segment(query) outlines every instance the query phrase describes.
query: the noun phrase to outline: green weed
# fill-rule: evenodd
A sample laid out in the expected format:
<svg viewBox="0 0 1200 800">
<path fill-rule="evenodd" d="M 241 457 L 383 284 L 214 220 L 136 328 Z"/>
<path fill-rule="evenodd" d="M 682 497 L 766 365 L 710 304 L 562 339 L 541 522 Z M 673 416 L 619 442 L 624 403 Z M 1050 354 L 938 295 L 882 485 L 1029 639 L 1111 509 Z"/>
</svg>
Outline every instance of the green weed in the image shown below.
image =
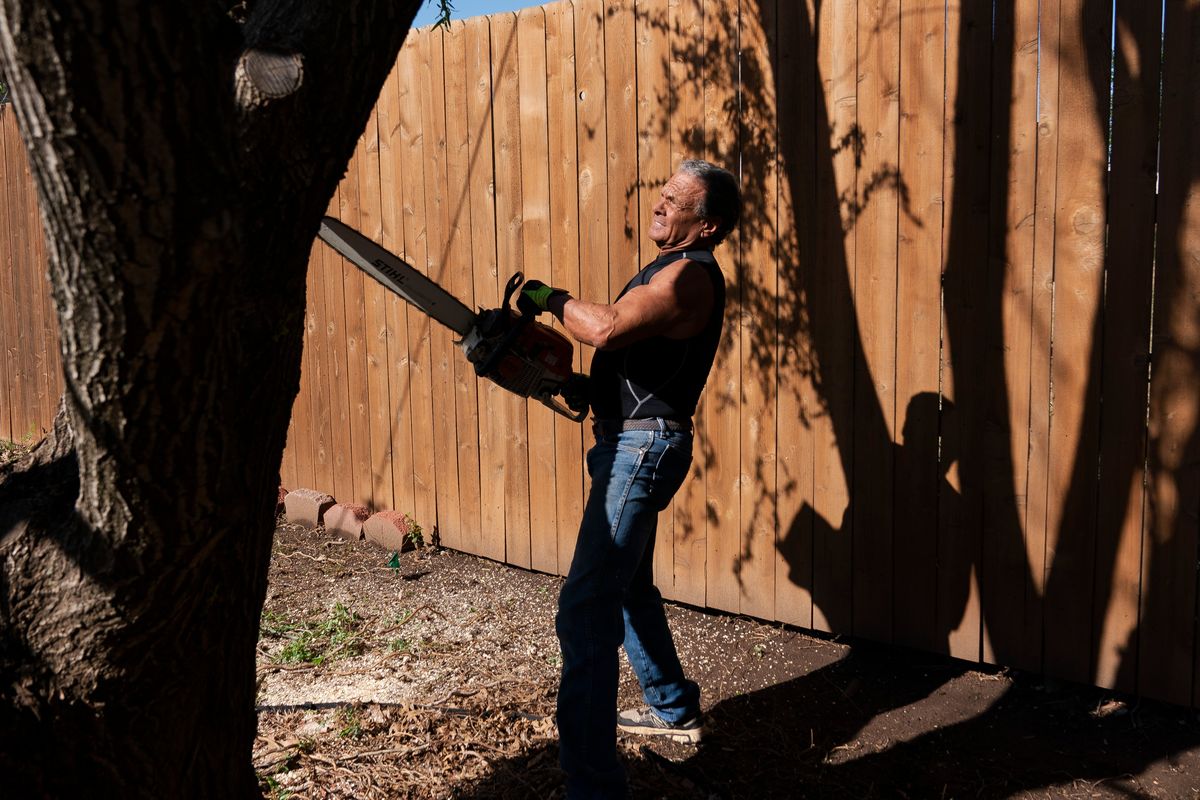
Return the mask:
<svg viewBox="0 0 1200 800">
<path fill-rule="evenodd" d="M 264 611 L 260 621 L 260 635 L 275 639 L 282 638 L 303 626 L 301 626 L 289 620 L 281 614 L 270 611 Z"/>
<path fill-rule="evenodd" d="M 281 786 L 277 779 L 271 775 L 260 776 L 260 784 L 266 791 L 265 796 L 270 800 L 289 800 L 293 795 L 293 791 Z"/>
<path fill-rule="evenodd" d="M 11 441 L 0 439 L 0 466 L 16 461 L 23 457 L 29 452 L 30 448 L 28 444 L 23 444 Z"/>
<path fill-rule="evenodd" d="M 405 515 L 408 531 L 406 538 L 415 549 L 419 549 L 424 546 L 423 528 L 418 524 L 409 516 Z"/>
<path fill-rule="evenodd" d="M 324 661 L 323 652 L 313 644 L 311 633 L 305 632 L 296 639 L 288 643 L 279 654 L 278 661 L 282 663 L 308 663 L 319 664 Z"/>
<path fill-rule="evenodd" d="M 356 739 L 361 738 L 363 732 L 361 719 L 359 709 L 354 706 L 343 706 L 338 710 L 337 715 L 338 722 L 341 726 L 339 733 L 340 738 L 351 738 Z"/>
<path fill-rule="evenodd" d="M 275 625 L 272 630 L 279 632 L 277 638 L 290 634 L 294 635 L 275 659 L 281 663 L 309 663 L 318 666 L 326 661 L 350 657 L 361 654 L 364 648 L 359 629 L 362 618 L 339 602 L 333 608 L 325 619 L 300 625 L 289 623 Z M 264 614 L 264 626 L 268 622 Z"/>
</svg>

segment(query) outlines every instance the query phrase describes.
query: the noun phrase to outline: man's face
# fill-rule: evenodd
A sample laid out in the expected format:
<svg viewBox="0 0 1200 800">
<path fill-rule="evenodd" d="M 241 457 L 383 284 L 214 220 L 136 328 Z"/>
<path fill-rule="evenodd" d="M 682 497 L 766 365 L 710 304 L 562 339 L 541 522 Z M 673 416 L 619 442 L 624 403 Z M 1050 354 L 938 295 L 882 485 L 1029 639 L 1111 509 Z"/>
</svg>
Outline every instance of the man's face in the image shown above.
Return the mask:
<svg viewBox="0 0 1200 800">
<path fill-rule="evenodd" d="M 690 174 L 676 173 L 664 184 L 659 201 L 654 205 L 648 236 L 663 251 L 684 250 L 714 233 L 717 226 L 715 221 L 699 217 L 695 212 L 704 196 L 704 184 L 700 179 Z"/>
</svg>

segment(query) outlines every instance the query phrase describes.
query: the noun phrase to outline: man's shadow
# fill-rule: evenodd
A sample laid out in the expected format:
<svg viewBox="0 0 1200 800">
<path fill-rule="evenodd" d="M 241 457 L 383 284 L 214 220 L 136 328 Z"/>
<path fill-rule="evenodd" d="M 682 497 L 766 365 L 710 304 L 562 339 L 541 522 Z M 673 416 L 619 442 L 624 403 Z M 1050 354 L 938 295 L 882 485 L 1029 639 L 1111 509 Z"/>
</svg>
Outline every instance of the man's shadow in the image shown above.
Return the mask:
<svg viewBox="0 0 1200 800">
<path fill-rule="evenodd" d="M 1106 703 L 1112 696 L 1089 686 L 1049 687 L 1035 675 L 985 676 L 966 674 L 972 665 L 885 646 L 856 645 L 844 659 L 800 678 L 718 703 L 710 712 L 709 735 L 692 757 L 672 766 L 653 759 L 632 778 L 651 787 L 662 784 L 664 772 L 699 788 L 694 796 L 842 798 L 887 797 L 1011 797 L 1018 792 L 1061 784 L 1082 785 L 1103 781 L 1119 784 L 1159 760 L 1200 744 L 1200 734 L 1184 709 L 1149 702 L 1133 707 Z M 940 697 L 926 705 L 917 701 L 936 692 Z M 952 680 L 955 687 L 937 690 Z M 1123 793 L 1139 796 L 1130 786 Z"/>
<path fill-rule="evenodd" d="M 1032 675 L 990 676 L 969 672 L 975 665 L 892 646 L 856 643 L 842 660 L 791 680 L 719 702 L 709 710 L 706 737 L 694 751 L 676 745 L 668 758 L 645 746 L 626 763 L 633 797 L 674 798 L 1009 798 L 1023 791 L 1055 786 L 1078 788 L 1105 782 L 1126 796 L 1145 796 L 1129 779 L 1164 757 L 1173 764 L 1177 755 L 1200 744 L 1200 733 L 1186 709 L 1148 702 L 1135 706 L 1111 702 L 1111 693 L 1084 685 L 1053 686 Z M 550 743 L 511 758 L 490 759 L 488 775 L 459 789 L 460 798 L 562 797 L 556 744 Z M 1179 768 L 1180 786 L 1160 785 L 1156 796 L 1174 796 L 1195 772 L 1197 759 L 1189 754 Z M 919 700 L 937 694 L 929 704 Z"/>
<path fill-rule="evenodd" d="M 908 637 L 912 644 L 940 653 L 950 653 L 949 638 L 962 622 L 969 598 L 971 574 L 977 558 L 969 543 L 952 536 L 939 536 L 939 531 L 957 531 L 962 513 L 962 496 L 947 476 L 959 457 L 953 448 L 957 437 L 941 437 L 939 427 L 954 424 L 954 404 L 931 391 L 914 395 L 909 401 L 899 443 L 891 443 L 891 453 L 878 453 L 876 458 L 893 460 L 896 485 L 894 496 L 894 519 L 904 522 L 904 540 L 896 539 L 895 548 L 907 551 L 905 564 L 918 564 L 919 569 L 895 568 L 893 596 L 904 601 L 906 614 L 897 613 L 897 624 L 913 625 L 915 616 L 923 631 Z M 814 562 L 818 554 L 836 551 L 836 540 L 849 536 L 848 522 L 857 516 L 852 495 L 837 529 L 806 502 L 779 543 L 779 550 L 789 568 L 788 581 L 808 591 L 832 631 L 854 631 L 853 608 L 845 599 L 819 589 Z M 930 520 L 928 525 L 913 523 L 920 520 Z M 869 540 L 865 531 L 859 541 Z"/>
</svg>

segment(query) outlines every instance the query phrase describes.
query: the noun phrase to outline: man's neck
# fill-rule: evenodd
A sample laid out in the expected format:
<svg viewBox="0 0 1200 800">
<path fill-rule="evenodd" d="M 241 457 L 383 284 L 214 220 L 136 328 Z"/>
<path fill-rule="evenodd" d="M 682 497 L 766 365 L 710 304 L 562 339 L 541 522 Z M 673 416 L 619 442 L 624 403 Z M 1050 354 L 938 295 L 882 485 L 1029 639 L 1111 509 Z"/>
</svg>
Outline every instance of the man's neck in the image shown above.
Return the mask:
<svg viewBox="0 0 1200 800">
<path fill-rule="evenodd" d="M 710 242 L 694 242 L 664 247 L 660 247 L 659 256 L 676 252 L 697 251 L 713 251 L 713 246 Z"/>
</svg>

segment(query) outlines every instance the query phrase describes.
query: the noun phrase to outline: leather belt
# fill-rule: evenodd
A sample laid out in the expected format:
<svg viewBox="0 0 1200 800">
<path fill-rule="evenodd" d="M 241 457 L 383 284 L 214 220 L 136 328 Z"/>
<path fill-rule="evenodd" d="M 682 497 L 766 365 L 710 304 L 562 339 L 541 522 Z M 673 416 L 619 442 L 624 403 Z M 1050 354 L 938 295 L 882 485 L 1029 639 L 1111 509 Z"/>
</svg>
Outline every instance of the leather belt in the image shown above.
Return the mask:
<svg viewBox="0 0 1200 800">
<path fill-rule="evenodd" d="M 655 431 L 692 432 L 692 425 L 690 420 L 684 421 L 659 417 L 638 419 L 607 419 L 593 420 L 593 434 L 599 436 L 613 435 L 625 431 Z"/>
</svg>

